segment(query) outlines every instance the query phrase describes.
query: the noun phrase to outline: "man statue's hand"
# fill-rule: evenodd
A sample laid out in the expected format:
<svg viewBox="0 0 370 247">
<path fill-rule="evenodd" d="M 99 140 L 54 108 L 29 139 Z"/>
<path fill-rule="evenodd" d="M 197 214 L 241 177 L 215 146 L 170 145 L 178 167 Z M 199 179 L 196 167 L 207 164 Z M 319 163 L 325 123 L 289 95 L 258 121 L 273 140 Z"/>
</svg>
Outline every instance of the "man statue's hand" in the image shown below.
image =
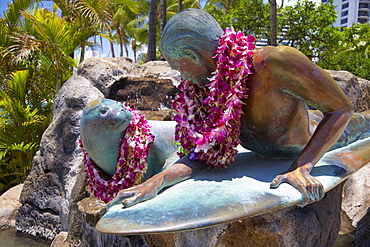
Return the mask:
<svg viewBox="0 0 370 247">
<path fill-rule="evenodd" d="M 139 185 L 129 188 L 123 190 L 119 192 L 115 198 L 110 202 L 109 202 L 108 206 L 114 204 L 119 201 L 122 202 L 123 206 L 126 207 L 130 207 L 139 203 L 153 198 L 157 195 L 157 191 L 152 187 L 146 185 L 140 184 Z"/>
<path fill-rule="evenodd" d="M 302 207 L 308 204 L 322 199 L 324 195 L 324 190 L 322 184 L 317 180 L 310 175 L 311 169 L 306 167 L 312 167 L 311 163 L 306 165 L 307 166 L 302 166 L 297 168 L 293 170 L 289 169 L 276 177 L 275 178 L 270 185 L 271 188 L 277 188 L 280 184 L 284 182 L 288 183 L 301 192 L 303 198 Z"/>
</svg>

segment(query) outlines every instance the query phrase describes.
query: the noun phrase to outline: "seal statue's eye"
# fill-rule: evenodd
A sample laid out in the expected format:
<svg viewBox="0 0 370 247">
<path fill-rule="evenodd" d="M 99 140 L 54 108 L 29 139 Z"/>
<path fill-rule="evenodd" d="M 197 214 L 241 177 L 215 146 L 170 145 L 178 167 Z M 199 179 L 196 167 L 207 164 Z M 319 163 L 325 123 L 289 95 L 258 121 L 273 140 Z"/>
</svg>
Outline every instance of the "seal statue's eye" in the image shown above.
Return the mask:
<svg viewBox="0 0 370 247">
<path fill-rule="evenodd" d="M 100 113 L 103 115 L 107 113 L 108 109 L 107 107 L 103 106 L 100 108 Z"/>
</svg>

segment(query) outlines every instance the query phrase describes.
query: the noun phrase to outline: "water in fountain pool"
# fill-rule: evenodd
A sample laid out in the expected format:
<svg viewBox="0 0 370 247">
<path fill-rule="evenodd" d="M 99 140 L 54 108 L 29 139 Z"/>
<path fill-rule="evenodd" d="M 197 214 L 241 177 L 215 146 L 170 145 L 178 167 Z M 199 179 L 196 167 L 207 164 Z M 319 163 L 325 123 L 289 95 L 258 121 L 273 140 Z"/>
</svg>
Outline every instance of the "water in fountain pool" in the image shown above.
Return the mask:
<svg viewBox="0 0 370 247">
<path fill-rule="evenodd" d="M 14 228 L 6 228 L 8 229 L 4 229 L 0 230 L 0 246 L 3 247 L 46 247 L 50 246 L 50 244 L 44 241 L 35 239 L 30 237 L 19 234 L 17 234 Z"/>
</svg>

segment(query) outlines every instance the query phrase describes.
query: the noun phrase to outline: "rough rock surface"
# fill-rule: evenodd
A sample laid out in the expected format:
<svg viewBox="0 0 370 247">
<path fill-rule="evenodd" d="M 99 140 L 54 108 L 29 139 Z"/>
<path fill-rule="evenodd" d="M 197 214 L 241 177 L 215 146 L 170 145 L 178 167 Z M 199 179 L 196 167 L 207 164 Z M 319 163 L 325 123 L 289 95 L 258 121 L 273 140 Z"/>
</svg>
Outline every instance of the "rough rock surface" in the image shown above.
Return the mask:
<svg viewBox="0 0 370 247">
<path fill-rule="evenodd" d="M 174 86 L 172 80 L 168 79 L 149 78 L 139 77 L 128 77 L 120 80 L 111 86 L 110 92 L 108 97 L 115 100 L 120 101 L 125 101 L 129 105 L 134 108 L 139 110 L 143 110 L 156 111 L 164 109 L 172 109 L 172 102 L 176 95 L 179 90 Z"/>
<path fill-rule="evenodd" d="M 172 77 L 174 84 L 178 83 L 179 73 L 173 70 L 164 62 L 155 62 L 140 66 L 135 65 L 130 59 L 122 58 L 115 59 L 99 58 L 91 58 L 82 63 L 75 74 L 66 82 L 56 96 L 54 103 L 54 114 L 52 122 L 43 135 L 39 150 L 35 156 L 33 162 L 32 170 L 24 185 L 20 201 L 23 205 L 19 208 L 16 218 L 16 227 L 18 231 L 52 240 L 61 232 L 59 240 L 65 238 L 65 231 L 69 233 L 66 241 L 70 242 L 83 240 L 86 244 L 92 241 L 100 246 L 104 246 L 104 241 L 110 241 L 117 244 L 145 246 L 141 236 L 137 236 L 126 239 L 125 237 L 100 234 L 86 224 L 78 211 L 77 202 L 81 201 L 87 194 L 85 190 L 85 176 L 81 151 L 78 145 L 79 133 L 79 122 L 82 110 L 89 101 L 100 98 L 109 97 L 113 84 L 124 81 L 129 77 L 149 77 L 151 81 Z M 313 246 L 327 246 L 334 241 L 339 224 L 338 199 L 341 195 L 339 187 L 326 194 L 326 199 L 303 208 L 293 207 L 238 222 L 223 225 L 204 230 L 176 233 L 167 236 L 155 235 L 144 236 L 148 245 L 157 246 L 156 243 L 161 241 L 168 244 L 163 246 L 174 246 L 173 243 L 178 243 L 177 246 L 195 246 L 196 241 L 208 241 L 216 246 L 231 246 L 232 242 L 239 243 L 247 241 L 256 246 L 260 243 L 272 246 L 308 246 L 300 243 L 309 243 Z M 351 101 L 360 109 L 368 109 L 368 102 L 359 96 L 358 90 L 368 91 L 368 82 L 359 81 L 347 74 L 340 72 L 333 77 L 340 81 L 347 81 L 342 86 L 347 89 Z M 81 229 L 85 231 L 82 236 Z M 289 245 L 285 241 L 290 241 Z"/>
<path fill-rule="evenodd" d="M 354 246 L 357 247 L 366 247 L 370 246 L 370 207 L 369 207 L 367 212 L 358 223 L 357 225 L 355 238 L 354 241 Z"/>
<path fill-rule="evenodd" d="M 19 201 L 20 195 L 23 188 L 23 184 L 18 184 L 20 185 L 15 186 L 8 190 L 0 196 L 0 229 L 5 228 L 11 227 L 15 227 L 15 216 L 19 207 L 22 205 Z"/>
<path fill-rule="evenodd" d="M 182 247 L 191 247 L 206 246 L 210 247 L 233 246 L 250 246 L 259 247 L 272 246 L 277 247 L 294 246 L 298 247 L 313 246 L 317 247 L 332 246 L 335 241 L 340 224 L 340 210 L 341 192 L 342 184 L 330 191 L 321 201 L 320 201 L 302 208 L 294 206 L 258 216 L 210 228 L 193 231 L 162 234 L 150 235 L 145 235 L 144 238 L 148 245 L 152 247 L 167 247 L 171 246 Z"/>
<path fill-rule="evenodd" d="M 343 191 L 343 198 L 342 207 L 351 221 L 353 227 L 357 227 L 359 221 L 365 216 L 368 211 L 366 207 L 370 207 L 370 164 L 368 164 L 360 169 L 360 170 L 348 178 L 345 184 Z"/>
<path fill-rule="evenodd" d="M 140 71 L 141 69 L 140 75 L 141 77 L 154 78 L 161 78 L 165 79 L 168 78 L 172 80 L 173 81 L 173 85 L 177 87 L 180 84 L 181 76 L 179 72 L 171 69 L 166 61 L 151 61 L 140 66 Z"/>
<path fill-rule="evenodd" d="M 359 107 L 357 111 L 360 112 L 365 111 L 370 109 L 370 82 L 367 80 L 360 78 L 358 78 L 359 85 L 361 93 L 360 95 L 359 102 Z"/>
<path fill-rule="evenodd" d="M 71 203 L 76 195 L 71 193 L 74 187 L 78 183 L 77 179 L 84 176 L 82 168 L 83 164 L 83 157 L 78 147 L 79 129 L 79 122 L 82 111 L 86 104 L 91 100 L 104 97 L 99 90 L 92 86 L 90 82 L 84 78 L 75 74 L 63 85 L 54 101 L 54 113 L 52 121 L 42 137 L 39 150 L 33 160 L 32 169 L 24 185 L 20 200 L 22 204 L 16 216 L 16 229 L 21 232 L 51 240 L 61 231 L 68 231 L 69 227 L 69 218 Z"/>
<path fill-rule="evenodd" d="M 370 206 L 370 164 L 368 164 L 362 168 L 346 180 L 343 190 L 342 209 L 341 221 L 342 221 L 340 234 L 354 240 L 354 246 L 370 246 L 370 218 L 369 214 Z M 355 111 L 360 112 L 365 111 L 370 109 L 370 81 L 360 78 L 358 78 L 352 74 L 346 71 L 334 71 L 328 70 L 327 72 L 336 80 L 354 105 Z"/>
<path fill-rule="evenodd" d="M 327 71 L 333 78 L 338 84 L 346 94 L 352 103 L 355 109 L 355 111 L 357 111 L 359 107 L 359 100 L 361 93 L 358 78 L 349 72 L 345 71 L 339 71 L 327 70 Z"/>
<path fill-rule="evenodd" d="M 370 246 L 370 176 L 370 163 L 369 163 L 347 179 L 343 189 L 342 210 L 342 223 L 341 230 L 340 234 L 347 235 L 354 239 L 355 246 Z M 364 243 L 367 241 L 367 244 Z"/>
</svg>

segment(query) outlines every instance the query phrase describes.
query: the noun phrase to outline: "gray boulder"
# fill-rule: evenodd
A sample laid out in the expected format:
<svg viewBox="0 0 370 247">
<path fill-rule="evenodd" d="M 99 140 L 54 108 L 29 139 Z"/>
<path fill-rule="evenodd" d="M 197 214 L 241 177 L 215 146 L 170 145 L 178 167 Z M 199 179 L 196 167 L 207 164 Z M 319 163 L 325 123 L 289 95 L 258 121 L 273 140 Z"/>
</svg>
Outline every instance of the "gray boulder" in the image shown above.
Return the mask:
<svg viewBox="0 0 370 247">
<path fill-rule="evenodd" d="M 0 229 L 5 228 L 11 227 L 15 227 L 15 216 L 19 207 L 22 205 L 19 201 L 20 195 L 23 188 L 23 184 L 18 184 L 20 185 L 15 186 L 3 193 L 0 197 L 0 209 L 1 207 L 0 216 Z"/>
<path fill-rule="evenodd" d="M 96 88 L 85 78 L 75 74 L 65 83 L 56 96 L 54 103 L 54 113 L 52 121 L 42 137 L 40 145 L 40 149 L 36 154 L 33 160 L 32 169 L 24 185 L 20 200 L 22 204 L 16 216 L 16 229 L 21 232 L 51 240 L 61 231 L 68 231 L 70 226 L 69 222 L 70 208 L 76 194 L 72 194 L 75 185 L 84 180 L 83 163 L 83 157 L 78 146 L 79 130 L 79 122 L 82 111 L 86 104 L 92 100 L 104 97 L 102 93 Z"/>
</svg>

